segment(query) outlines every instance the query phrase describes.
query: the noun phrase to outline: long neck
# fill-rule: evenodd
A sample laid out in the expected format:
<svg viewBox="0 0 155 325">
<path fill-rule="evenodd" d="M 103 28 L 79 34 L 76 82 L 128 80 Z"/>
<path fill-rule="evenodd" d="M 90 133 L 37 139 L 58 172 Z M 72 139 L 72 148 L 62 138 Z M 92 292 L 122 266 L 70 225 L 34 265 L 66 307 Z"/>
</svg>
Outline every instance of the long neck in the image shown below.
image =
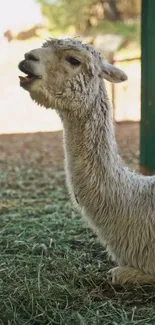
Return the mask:
<svg viewBox="0 0 155 325">
<path fill-rule="evenodd" d="M 112 191 L 114 191 L 114 185 L 117 181 L 117 170 L 121 168 L 121 163 L 119 155 L 117 153 L 117 146 L 115 140 L 113 123 L 111 115 L 111 107 L 106 93 L 101 84 L 98 96 L 94 101 L 93 105 L 89 108 L 89 113 L 84 116 L 80 117 L 75 116 L 74 113 L 70 113 L 63 116 L 64 132 L 64 138 L 68 173 L 72 181 L 74 190 L 79 200 L 84 204 L 96 196 L 98 203 L 103 201 L 104 195 L 107 199 L 108 196 L 105 188 L 112 187 Z M 110 191 L 109 192 L 109 196 L 111 196 Z"/>
</svg>

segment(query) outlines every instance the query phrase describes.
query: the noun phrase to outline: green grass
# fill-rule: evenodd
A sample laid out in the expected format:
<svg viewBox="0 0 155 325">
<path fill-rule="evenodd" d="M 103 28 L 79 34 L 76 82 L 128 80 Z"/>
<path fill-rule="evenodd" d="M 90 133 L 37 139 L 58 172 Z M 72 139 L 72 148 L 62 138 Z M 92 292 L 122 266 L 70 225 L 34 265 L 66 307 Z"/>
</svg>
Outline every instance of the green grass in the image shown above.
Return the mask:
<svg viewBox="0 0 155 325">
<path fill-rule="evenodd" d="M 0 160 L 0 181 L 1 185 L 0 192 L 0 220 L 1 224 L 0 231 L 0 325 L 46 325 L 50 324 L 67 325 L 148 325 L 155 324 L 155 286 L 133 287 L 114 287 L 107 281 L 106 272 L 112 265 L 108 259 L 105 251 L 91 231 L 73 210 L 69 201 L 64 178 L 64 173 L 61 166 L 52 166 L 53 152 L 49 155 L 46 151 L 51 147 L 52 135 L 46 143 L 39 137 L 38 142 L 43 149 L 40 155 L 32 136 L 31 144 L 19 135 L 14 140 L 0 141 L 0 147 L 5 151 Z M 32 143 L 34 148 L 32 151 Z"/>
</svg>

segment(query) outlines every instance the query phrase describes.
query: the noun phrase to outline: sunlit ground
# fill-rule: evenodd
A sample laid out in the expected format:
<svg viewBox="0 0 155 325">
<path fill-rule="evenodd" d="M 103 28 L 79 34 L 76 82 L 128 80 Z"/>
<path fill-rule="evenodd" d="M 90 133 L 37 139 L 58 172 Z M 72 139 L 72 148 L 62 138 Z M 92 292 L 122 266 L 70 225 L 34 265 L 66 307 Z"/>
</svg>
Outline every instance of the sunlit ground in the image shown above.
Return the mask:
<svg viewBox="0 0 155 325">
<path fill-rule="evenodd" d="M 140 91 L 141 73 L 140 60 L 136 60 L 134 61 L 121 63 L 117 64 L 118 67 L 125 71 L 128 76 L 128 80 L 125 82 L 120 84 L 116 84 L 115 89 L 116 94 L 115 105 L 116 110 L 115 115 L 116 120 L 120 121 L 121 120 L 126 120 L 139 121 L 141 116 L 140 107 Z M 127 57 L 132 57 L 131 53 L 127 53 Z M 134 54 L 133 57 L 134 59 Z"/>
<path fill-rule="evenodd" d="M 0 44 L 1 57 L 0 62 L 0 113 L 1 117 L 0 122 L 0 133 L 34 132 L 39 131 L 53 131 L 58 130 L 62 128 L 60 120 L 55 111 L 51 110 L 46 110 L 40 107 L 31 100 L 28 93 L 21 88 L 20 89 L 18 75 L 21 74 L 17 67 L 20 60 L 22 60 L 25 53 L 31 49 L 36 48 L 40 46 L 42 42 L 41 40 L 32 40 L 30 41 L 14 41 L 10 43 L 6 43 Z"/>
<path fill-rule="evenodd" d="M 62 128 L 61 122 L 55 111 L 42 108 L 35 104 L 30 98 L 28 93 L 19 86 L 18 74 L 21 72 L 18 69 L 18 62 L 23 59 L 24 53 L 32 49 L 40 46 L 43 40 L 35 39 L 27 41 L 14 41 L 10 43 L 2 42 L 0 44 L 1 57 L 0 62 L 0 112 L 1 116 L 0 129 L 0 133 L 36 132 L 39 131 L 54 131 Z M 140 120 L 140 61 L 135 61 L 131 63 L 119 64 L 127 73 L 129 77 L 129 81 L 115 86 L 116 96 L 116 111 L 115 116 L 117 120 Z M 111 88 L 111 84 L 108 85 L 109 92 Z"/>
</svg>

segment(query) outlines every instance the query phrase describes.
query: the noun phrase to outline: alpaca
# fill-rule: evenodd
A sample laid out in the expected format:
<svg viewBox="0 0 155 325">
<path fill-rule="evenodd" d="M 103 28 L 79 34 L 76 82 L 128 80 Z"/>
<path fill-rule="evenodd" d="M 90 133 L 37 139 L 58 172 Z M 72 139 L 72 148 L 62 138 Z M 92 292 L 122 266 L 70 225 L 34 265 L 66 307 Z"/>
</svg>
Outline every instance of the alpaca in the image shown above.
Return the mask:
<svg viewBox="0 0 155 325">
<path fill-rule="evenodd" d="M 146 177 L 129 170 L 123 163 L 119 155 L 115 139 L 111 105 L 108 98 L 105 86 L 104 79 L 115 83 L 124 81 L 128 78 L 124 72 L 108 63 L 91 45 L 84 44 L 74 39 L 52 39 L 45 42 L 41 48 L 33 50 L 25 54 L 25 59 L 19 63 L 19 69 L 28 75 L 20 78 L 20 85 L 29 92 L 32 99 L 44 107 L 56 109 L 63 123 L 64 131 L 65 166 L 67 182 L 71 199 L 75 206 L 98 236 L 112 258 L 118 266 L 109 271 L 112 283 L 123 285 L 127 283 L 155 283 L 155 177 Z"/>
</svg>

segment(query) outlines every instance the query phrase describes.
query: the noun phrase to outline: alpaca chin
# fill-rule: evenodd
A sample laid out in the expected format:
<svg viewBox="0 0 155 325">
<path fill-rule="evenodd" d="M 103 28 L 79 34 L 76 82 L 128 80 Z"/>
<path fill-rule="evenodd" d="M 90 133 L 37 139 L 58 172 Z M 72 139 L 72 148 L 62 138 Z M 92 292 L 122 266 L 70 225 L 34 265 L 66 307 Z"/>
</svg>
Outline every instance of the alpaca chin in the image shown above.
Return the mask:
<svg viewBox="0 0 155 325">
<path fill-rule="evenodd" d="M 39 89 L 37 90 L 38 89 L 32 90 L 30 89 L 29 91 L 31 99 L 39 105 L 39 106 L 44 107 L 47 109 L 52 108 L 52 98 L 49 96 L 47 96 L 46 92 L 40 91 Z"/>
</svg>

